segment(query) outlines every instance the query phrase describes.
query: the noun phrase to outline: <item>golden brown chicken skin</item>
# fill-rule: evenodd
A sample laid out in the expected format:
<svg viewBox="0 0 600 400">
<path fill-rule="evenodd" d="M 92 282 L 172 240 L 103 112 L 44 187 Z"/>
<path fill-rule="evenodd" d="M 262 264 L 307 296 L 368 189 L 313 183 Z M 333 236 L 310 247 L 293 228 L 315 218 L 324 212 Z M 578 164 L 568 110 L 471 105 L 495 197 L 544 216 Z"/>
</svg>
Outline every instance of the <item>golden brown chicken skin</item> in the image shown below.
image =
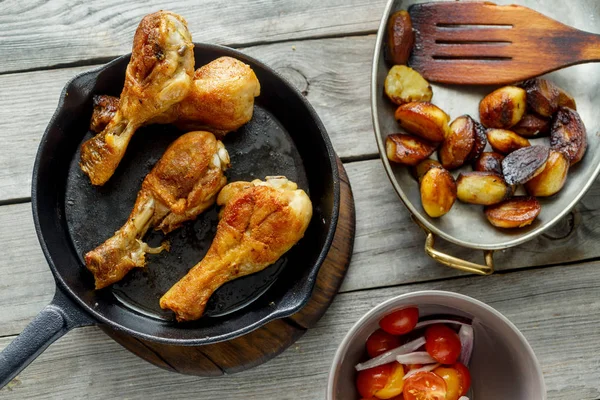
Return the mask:
<svg viewBox="0 0 600 400">
<path fill-rule="evenodd" d="M 131 138 L 137 129 L 151 119 L 164 112 L 187 96 L 193 80 L 194 66 L 193 44 L 185 20 L 177 14 L 160 10 L 143 18 L 135 33 L 131 59 L 127 67 L 125 81 L 118 108 L 115 114 L 103 131 L 82 145 L 80 166 L 94 185 L 102 185 L 112 176 L 123 156 Z"/>
<path fill-rule="evenodd" d="M 266 181 L 234 182 L 224 187 L 218 197 L 217 204 L 224 206 L 220 213 L 220 218 L 215 237 L 205 257 L 195 266 L 160 299 L 161 308 L 174 310 L 178 321 L 188 321 L 200 318 L 212 293 L 223 284 L 237 278 L 260 271 L 277 261 L 280 257 L 302 238 L 312 217 L 312 204 L 307 194 L 294 183 L 283 177 L 267 177 Z"/>
<path fill-rule="evenodd" d="M 234 58 L 228 57 L 221 57 L 196 70 L 193 83 L 188 96 L 179 103 L 174 105 L 164 113 L 152 119 L 147 123 L 174 124 L 184 130 L 192 130 L 201 129 L 211 131 L 218 137 L 222 137 L 227 133 L 238 129 L 252 119 L 254 104 L 254 98 L 260 94 L 260 83 L 250 66 Z M 110 96 L 97 96 L 98 100 L 95 104 L 94 112 L 92 116 L 91 129 L 96 132 L 107 124 L 115 113 L 114 104 L 120 102 L 117 98 Z"/>
<path fill-rule="evenodd" d="M 227 182 L 223 173 L 229 166 L 229 156 L 222 143 L 216 139 L 212 133 L 200 131 L 194 131 L 181 136 L 171 144 L 162 157 L 144 180 L 133 209 L 126 223 L 110 238 L 98 247 L 85 255 L 86 267 L 94 274 L 96 290 L 121 280 L 132 268 L 145 266 L 145 253 L 156 253 L 166 249 L 168 245 L 152 248 L 141 240 L 150 227 L 168 233 L 177 228 L 184 222 L 195 218 L 214 203 L 219 192 Z"/>
<path fill-rule="evenodd" d="M 93 104 L 94 106 L 90 124 L 90 130 L 96 133 L 102 132 L 115 115 L 119 107 L 119 98 L 117 97 L 105 95 L 97 95 L 93 97 Z"/>
</svg>

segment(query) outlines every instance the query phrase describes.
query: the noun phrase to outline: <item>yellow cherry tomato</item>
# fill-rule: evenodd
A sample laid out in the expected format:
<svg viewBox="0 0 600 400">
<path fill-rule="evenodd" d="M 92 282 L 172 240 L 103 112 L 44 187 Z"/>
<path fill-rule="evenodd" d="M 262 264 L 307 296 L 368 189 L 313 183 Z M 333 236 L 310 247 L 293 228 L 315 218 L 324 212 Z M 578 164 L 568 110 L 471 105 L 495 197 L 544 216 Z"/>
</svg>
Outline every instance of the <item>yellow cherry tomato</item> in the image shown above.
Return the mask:
<svg viewBox="0 0 600 400">
<path fill-rule="evenodd" d="M 404 386 L 404 380 L 403 382 L 404 373 L 404 369 L 401 363 L 397 363 L 394 365 L 394 369 L 387 382 L 384 388 L 380 389 L 374 394 L 376 398 L 381 399 L 390 399 L 401 394 Z"/>
<path fill-rule="evenodd" d="M 461 396 L 462 389 L 461 386 L 461 378 L 459 373 L 456 369 L 442 366 L 437 368 L 432 371 L 446 382 L 447 390 L 446 396 L 446 400 L 458 400 Z"/>
</svg>

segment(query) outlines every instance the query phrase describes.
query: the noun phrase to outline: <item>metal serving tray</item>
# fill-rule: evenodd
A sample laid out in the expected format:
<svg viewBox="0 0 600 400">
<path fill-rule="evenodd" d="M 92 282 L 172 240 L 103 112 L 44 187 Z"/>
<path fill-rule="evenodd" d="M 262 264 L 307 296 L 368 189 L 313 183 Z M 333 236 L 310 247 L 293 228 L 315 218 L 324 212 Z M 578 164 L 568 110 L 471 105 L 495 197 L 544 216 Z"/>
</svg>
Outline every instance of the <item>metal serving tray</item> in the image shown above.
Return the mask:
<svg viewBox="0 0 600 400">
<path fill-rule="evenodd" d="M 600 171 L 600 118 L 597 113 L 600 102 L 600 63 L 577 65 L 545 75 L 549 79 L 573 95 L 577 103 L 577 109 L 586 126 L 588 135 L 588 148 L 583 160 L 570 169 L 566 184 L 557 195 L 547 198 L 539 198 L 543 210 L 531 226 L 511 230 L 494 228 L 486 219 L 480 206 L 465 204 L 457 201 L 450 212 L 441 218 L 431 218 L 424 211 L 421 205 L 418 182 L 412 177 L 408 167 L 391 164 L 387 159 L 385 149 L 385 139 L 390 133 L 402 132 L 394 118 L 395 105 L 388 100 L 384 93 L 384 81 L 390 67 L 383 58 L 386 39 L 386 25 L 390 15 L 397 10 L 408 9 L 411 5 L 424 2 L 417 0 L 390 0 L 387 4 L 378 32 L 373 63 L 371 87 L 372 114 L 376 139 L 384 166 L 394 188 L 417 222 L 428 234 L 425 247 L 427 253 L 443 264 L 469 272 L 488 274 L 493 272 L 493 251 L 508 248 L 528 241 L 541 234 L 569 213 L 593 183 Z M 563 1 L 555 0 L 523 0 L 519 1 L 497 1 L 497 4 L 518 4 L 529 7 L 561 22 L 579 29 L 600 34 L 600 2 L 592 0 Z M 482 98 L 496 88 L 492 86 L 465 86 L 432 84 L 434 95 L 432 101 L 450 115 L 452 119 L 467 113 L 478 120 L 478 104 Z M 435 235 L 464 247 L 484 250 L 486 265 L 478 265 L 434 250 Z M 465 166 L 451 173 L 456 177 L 461 171 L 471 171 L 471 166 Z M 532 144 L 548 143 L 548 137 L 531 140 Z"/>
</svg>

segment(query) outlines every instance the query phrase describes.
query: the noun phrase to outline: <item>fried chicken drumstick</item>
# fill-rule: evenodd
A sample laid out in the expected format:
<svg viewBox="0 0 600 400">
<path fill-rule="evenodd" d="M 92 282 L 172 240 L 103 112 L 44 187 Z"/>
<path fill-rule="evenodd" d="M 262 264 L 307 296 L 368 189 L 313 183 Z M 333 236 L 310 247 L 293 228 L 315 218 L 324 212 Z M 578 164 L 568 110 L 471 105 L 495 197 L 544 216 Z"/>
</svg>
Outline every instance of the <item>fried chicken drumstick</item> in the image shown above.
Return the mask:
<svg viewBox="0 0 600 400">
<path fill-rule="evenodd" d="M 187 96 L 179 103 L 173 105 L 170 109 L 147 122 L 147 124 L 155 123 L 164 124 L 172 123 L 184 130 L 208 130 L 220 138 L 229 132 L 237 130 L 251 119 L 253 114 L 254 98 L 260 94 L 260 84 L 253 70 L 246 64 L 236 59 L 229 57 L 221 57 L 196 70 L 191 88 Z M 113 96 L 102 95 L 94 97 L 94 108 L 90 126 L 91 130 L 97 133 L 101 132 L 114 116 L 119 105 L 119 99 Z"/>
<path fill-rule="evenodd" d="M 185 21 L 181 16 L 170 12 L 160 11 L 143 17 L 135 33 L 131 59 L 127 67 L 125 81 L 118 108 L 114 116 L 102 132 L 86 142 L 82 145 L 80 166 L 94 185 L 102 185 L 112 176 L 123 156 L 130 140 L 136 130 L 145 123 L 158 115 L 163 113 L 186 97 L 192 84 L 194 69 L 193 43 Z"/>
<path fill-rule="evenodd" d="M 260 271 L 275 262 L 296 243 L 302 238 L 312 216 L 312 204 L 307 194 L 294 183 L 283 177 L 267 177 L 266 181 L 236 182 L 229 184 L 223 188 L 217 199 L 217 204 L 223 205 L 215 237 L 205 257 L 196 265 L 159 300 L 161 308 L 174 310 L 178 321 L 188 321 L 197 319 L 202 316 L 208 300 L 215 290 L 228 281 Z"/>
<path fill-rule="evenodd" d="M 229 166 L 229 155 L 221 142 L 210 132 L 194 131 L 181 136 L 170 145 L 162 157 L 144 180 L 133 209 L 126 223 L 110 238 L 98 247 L 85 255 L 86 266 L 94 275 L 96 289 L 100 289 L 120 280 L 134 267 L 143 267 L 145 263 L 145 253 L 157 253 L 165 249 L 167 244 L 153 249 L 141 240 L 151 227 L 168 233 L 177 228 L 184 222 L 195 218 L 214 203 L 219 192 L 227 182 L 223 173 Z"/>
</svg>

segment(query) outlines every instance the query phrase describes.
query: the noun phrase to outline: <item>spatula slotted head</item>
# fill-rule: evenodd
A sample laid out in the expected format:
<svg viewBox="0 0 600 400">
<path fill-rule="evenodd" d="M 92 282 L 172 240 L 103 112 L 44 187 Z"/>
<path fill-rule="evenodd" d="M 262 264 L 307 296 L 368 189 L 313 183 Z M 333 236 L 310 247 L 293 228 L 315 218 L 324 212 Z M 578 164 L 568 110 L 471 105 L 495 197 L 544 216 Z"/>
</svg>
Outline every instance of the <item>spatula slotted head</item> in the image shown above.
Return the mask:
<svg viewBox="0 0 600 400">
<path fill-rule="evenodd" d="M 415 36 L 415 42 L 409 64 L 430 81 L 457 84 L 503 84 L 522 80 L 558 69 L 565 66 L 600 59 L 600 41 L 596 35 L 574 29 L 528 8 L 514 5 L 502 6 L 487 2 L 438 2 L 413 5 L 409 9 Z"/>
</svg>

